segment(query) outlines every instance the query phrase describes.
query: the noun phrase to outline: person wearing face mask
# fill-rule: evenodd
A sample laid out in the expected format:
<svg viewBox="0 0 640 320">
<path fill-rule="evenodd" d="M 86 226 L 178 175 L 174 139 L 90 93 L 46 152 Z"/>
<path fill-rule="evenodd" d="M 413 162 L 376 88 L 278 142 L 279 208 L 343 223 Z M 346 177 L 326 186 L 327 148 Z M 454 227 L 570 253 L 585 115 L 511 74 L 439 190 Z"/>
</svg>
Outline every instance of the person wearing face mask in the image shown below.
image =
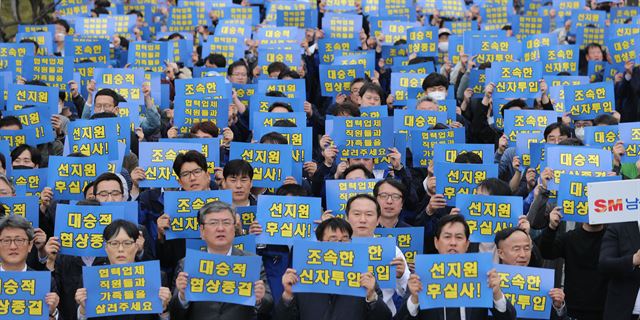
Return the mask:
<svg viewBox="0 0 640 320">
<path fill-rule="evenodd" d="M 15 148 L 11 153 L 12 169 L 30 169 L 39 168 L 42 158 L 40 152 L 35 148 L 28 145 L 24 144 Z"/>
<path fill-rule="evenodd" d="M 440 28 L 438 34 L 438 51 L 442 53 L 448 53 L 449 49 L 449 36 L 451 35 L 451 31 L 447 28 Z"/>
<path fill-rule="evenodd" d="M 425 77 L 422 83 L 422 88 L 426 96 L 427 97 L 441 103 L 447 99 L 448 94 L 449 80 L 444 75 L 434 72 Z M 456 117 L 450 126 L 454 128 L 463 127 L 467 128 L 471 125 L 468 120 L 460 114 L 456 113 Z M 426 100 L 421 100 L 417 103 L 416 108 L 421 107 L 425 102 L 425 106 L 433 104 L 427 104 Z M 430 110 L 429 108 L 425 107 L 424 110 Z M 469 130 L 466 130 L 468 136 Z"/>
<path fill-rule="evenodd" d="M 68 34 L 70 30 L 70 26 L 68 22 L 62 19 L 59 19 L 54 22 L 55 30 L 55 35 L 54 39 L 55 45 L 55 50 L 54 55 L 59 56 L 65 56 L 65 51 L 64 53 L 65 48 L 64 44 L 65 38 Z"/>
</svg>

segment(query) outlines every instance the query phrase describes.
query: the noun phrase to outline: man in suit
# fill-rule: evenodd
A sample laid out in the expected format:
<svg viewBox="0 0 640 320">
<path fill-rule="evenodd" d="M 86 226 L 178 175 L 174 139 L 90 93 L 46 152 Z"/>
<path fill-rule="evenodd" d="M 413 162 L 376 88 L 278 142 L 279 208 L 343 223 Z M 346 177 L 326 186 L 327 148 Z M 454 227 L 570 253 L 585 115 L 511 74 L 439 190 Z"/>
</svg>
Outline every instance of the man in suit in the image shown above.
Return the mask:
<svg viewBox="0 0 640 320">
<path fill-rule="evenodd" d="M 375 283 L 375 279 L 371 273 L 364 273 L 361 278 L 361 285 L 367 289 L 367 298 L 343 295 L 316 293 L 292 293 L 292 286 L 299 281 L 296 270 L 289 268 L 282 277 L 283 290 L 282 299 L 277 303 L 274 314 L 274 320 L 337 320 L 341 319 L 356 320 L 387 320 L 392 318 L 391 313 L 382 298 L 382 292 Z M 350 242 L 353 231 L 349 223 L 340 218 L 330 218 L 318 225 L 315 232 L 318 241 L 342 242 Z"/>
<path fill-rule="evenodd" d="M 602 239 L 599 263 L 599 270 L 605 275 L 609 277 L 609 282 L 604 311 L 603 319 L 638 319 L 640 314 L 640 299 L 638 299 L 640 286 L 640 231 L 638 222 L 627 222 L 608 225 Z"/>
<path fill-rule="evenodd" d="M 179 261 L 176 271 L 178 275 L 176 279 L 176 288 L 170 303 L 171 319 L 204 319 L 227 320 L 248 320 L 266 317 L 270 312 L 273 306 L 273 299 L 266 278 L 266 273 L 261 265 L 261 279 L 255 283 L 254 290 L 257 304 L 253 307 L 236 304 L 216 302 L 191 302 L 186 299 L 185 292 L 190 276 L 184 271 L 184 258 Z M 207 251 L 214 254 L 244 256 L 251 254 L 233 247 L 235 232 L 236 215 L 234 209 L 227 203 L 218 201 L 208 203 L 199 210 L 198 219 L 201 238 L 207 243 Z"/>
<path fill-rule="evenodd" d="M 22 216 L 16 215 L 8 215 L 0 218 L 0 261 L 3 261 L 0 265 L 0 272 L 10 271 L 17 272 L 34 271 L 27 266 L 27 257 L 34 244 L 34 230 L 30 222 Z M 58 312 L 57 308 L 59 301 L 59 297 L 55 290 L 53 280 L 52 283 L 52 292 L 47 293 L 45 297 L 45 302 L 48 308 L 49 319 L 58 319 Z"/>
<path fill-rule="evenodd" d="M 489 319 L 488 309 L 484 308 L 440 308 L 420 310 L 418 295 L 423 289 L 423 283 L 416 274 L 412 274 L 409 281 L 408 288 L 411 296 L 403 303 L 403 308 L 398 316 L 402 319 L 443 320 L 458 320 L 462 319 L 473 320 Z M 439 220 L 436 231 L 434 240 L 435 246 L 439 254 L 459 254 L 466 253 L 469 246 L 469 241 L 470 229 L 464 217 L 460 215 L 446 215 Z M 494 303 L 491 309 L 494 319 L 501 320 L 516 320 L 516 311 L 512 304 L 507 301 L 500 288 L 500 279 L 494 268 L 487 274 L 489 286 L 492 290 Z"/>
</svg>

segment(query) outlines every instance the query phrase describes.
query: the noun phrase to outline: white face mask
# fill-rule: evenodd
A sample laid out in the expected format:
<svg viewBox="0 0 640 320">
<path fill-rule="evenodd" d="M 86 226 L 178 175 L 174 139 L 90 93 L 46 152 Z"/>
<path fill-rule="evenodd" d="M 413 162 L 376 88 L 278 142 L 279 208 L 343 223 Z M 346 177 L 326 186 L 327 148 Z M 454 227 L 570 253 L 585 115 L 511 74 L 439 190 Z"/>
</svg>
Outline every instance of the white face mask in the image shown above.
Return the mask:
<svg viewBox="0 0 640 320">
<path fill-rule="evenodd" d="M 582 141 L 584 140 L 585 130 L 585 128 L 583 127 L 578 127 L 577 129 L 576 127 L 574 131 L 577 138 Z"/>
<path fill-rule="evenodd" d="M 445 100 L 446 98 L 446 92 L 440 91 L 439 91 L 428 92 L 427 96 L 437 101 Z"/>
<path fill-rule="evenodd" d="M 439 41 L 438 46 L 439 51 L 444 52 L 448 52 L 449 47 L 449 43 L 447 42 L 440 42 Z"/>
<path fill-rule="evenodd" d="M 60 42 L 64 41 L 65 37 L 65 34 L 63 33 L 56 33 L 55 36 L 55 41 Z"/>
</svg>

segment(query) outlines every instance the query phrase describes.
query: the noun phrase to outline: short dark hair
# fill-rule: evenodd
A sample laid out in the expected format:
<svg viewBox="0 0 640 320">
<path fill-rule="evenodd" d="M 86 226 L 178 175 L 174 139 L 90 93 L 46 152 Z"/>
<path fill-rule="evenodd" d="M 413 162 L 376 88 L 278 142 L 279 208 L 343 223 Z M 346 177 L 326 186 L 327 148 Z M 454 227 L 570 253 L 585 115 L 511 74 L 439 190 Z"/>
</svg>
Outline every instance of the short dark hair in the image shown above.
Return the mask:
<svg viewBox="0 0 640 320">
<path fill-rule="evenodd" d="M 269 107 L 267 111 L 270 112 L 272 112 L 275 108 L 280 107 L 287 109 L 288 112 L 293 112 L 293 110 L 290 104 L 289 103 L 279 102 L 273 102 Z"/>
<path fill-rule="evenodd" d="M 198 214 L 198 221 L 202 227 L 203 226 L 204 220 L 206 215 L 210 213 L 217 212 L 228 211 L 232 217 L 235 225 L 236 219 L 236 213 L 233 207 L 229 204 L 225 202 L 221 201 L 214 201 L 205 204 L 204 206 L 199 209 Z"/>
<path fill-rule="evenodd" d="M 560 135 L 563 135 L 568 137 L 571 136 L 570 128 L 567 126 L 559 122 L 555 122 L 547 126 L 544 131 L 544 137 L 546 141 L 547 137 L 553 130 L 558 129 L 560 130 Z"/>
<path fill-rule="evenodd" d="M 306 189 L 302 186 L 298 184 L 285 184 L 281 186 L 275 191 L 275 195 L 285 196 L 287 195 L 303 197 L 309 196 L 309 195 Z"/>
<path fill-rule="evenodd" d="M 233 159 L 226 163 L 223 169 L 223 176 L 225 179 L 232 176 L 242 177 L 243 176 L 248 176 L 251 180 L 253 177 L 253 169 L 250 163 L 245 160 L 241 159 Z"/>
<path fill-rule="evenodd" d="M 135 241 L 139 238 L 139 230 L 136 224 L 130 221 L 122 219 L 118 219 L 111 222 L 103 231 L 103 240 L 106 242 L 117 235 L 121 229 L 131 238 Z"/>
<path fill-rule="evenodd" d="M 503 229 L 502 229 L 495 234 L 494 242 L 497 248 L 498 247 L 500 243 L 508 238 L 514 233 L 519 231 L 524 233 L 525 234 L 530 238 L 529 234 L 524 230 L 519 228 L 514 227 Z"/>
<path fill-rule="evenodd" d="M 584 143 L 580 140 L 576 138 L 568 138 L 559 142 L 558 145 L 571 146 L 584 146 Z"/>
<path fill-rule="evenodd" d="M 86 184 L 83 190 L 83 194 L 86 199 L 88 191 L 88 190 L 94 186 L 94 181 L 90 181 L 87 185 Z M 93 195 L 93 192 L 92 193 Z"/>
<path fill-rule="evenodd" d="M 587 44 L 584 49 L 585 55 L 586 56 L 591 48 L 596 48 L 600 50 L 600 51 L 604 53 L 604 51 L 601 45 L 597 43 L 592 42 L 592 43 Z"/>
<path fill-rule="evenodd" d="M 340 175 L 340 179 L 345 179 L 348 174 L 354 171 L 358 170 L 362 170 L 367 178 L 370 179 L 374 179 L 375 177 L 373 173 L 367 169 L 364 165 L 360 164 L 354 164 L 346 168 L 345 171 Z"/>
<path fill-rule="evenodd" d="M 422 83 L 422 87 L 423 91 L 425 91 L 429 88 L 439 86 L 443 86 L 448 89 L 449 82 L 446 77 L 437 72 L 433 72 L 431 73 L 425 77 Z"/>
<path fill-rule="evenodd" d="M 362 193 L 353 196 L 348 200 L 346 205 L 345 212 L 345 213 L 348 217 L 351 207 L 352 203 L 356 200 L 361 199 L 366 199 L 370 200 L 375 203 L 376 207 L 377 217 L 381 217 L 381 208 L 377 201 L 376 200 L 372 195 L 366 193 Z"/>
<path fill-rule="evenodd" d="M 527 109 L 528 107 L 525 100 L 521 99 L 515 99 L 510 101 L 503 105 L 503 106 L 500 110 L 501 115 L 504 119 L 504 113 L 505 111 L 514 107 L 519 107 L 522 109 Z"/>
<path fill-rule="evenodd" d="M 32 241 L 34 238 L 34 229 L 31 223 L 24 217 L 20 215 L 6 215 L 0 219 L 0 235 L 5 229 L 9 228 L 18 229 L 23 229 L 25 232 L 29 241 Z"/>
<path fill-rule="evenodd" d="M 17 117 L 13 116 L 6 116 L 1 118 L 0 119 L 0 128 L 16 125 L 17 126 L 21 129 L 23 128 L 23 126 L 21 122 Z"/>
<path fill-rule="evenodd" d="M 265 96 L 272 97 L 287 97 L 287 95 L 280 91 L 274 90 L 272 90 L 265 93 Z"/>
<path fill-rule="evenodd" d="M 288 69 L 279 73 L 278 78 L 279 79 L 283 79 L 287 77 L 289 77 L 293 79 L 300 79 L 300 74 L 299 76 L 298 72 Z"/>
<path fill-rule="evenodd" d="M 482 158 L 477 154 L 473 152 L 463 152 L 458 154 L 455 160 L 455 163 L 479 164 L 483 164 Z"/>
<path fill-rule="evenodd" d="M 466 238 L 468 241 L 470 234 L 470 229 L 463 215 L 457 214 L 450 214 L 444 216 L 438 221 L 435 236 L 436 239 L 439 239 L 443 228 L 448 224 L 455 223 L 460 223 L 464 225 Z"/>
<path fill-rule="evenodd" d="M 122 181 L 119 176 L 114 173 L 109 172 L 105 172 L 98 176 L 93 182 L 94 187 L 93 194 L 96 195 L 97 193 L 97 187 L 101 182 L 108 181 L 117 181 L 118 184 L 120 188 L 120 191 L 124 193 L 124 189 Z"/>
<path fill-rule="evenodd" d="M 273 127 L 297 127 L 296 124 L 291 121 L 287 119 L 279 119 L 273 123 Z"/>
<path fill-rule="evenodd" d="M 267 75 L 268 75 L 274 72 L 278 72 L 280 73 L 285 71 L 289 69 L 287 65 L 281 62 L 276 61 L 269 64 L 267 68 Z"/>
<path fill-rule="evenodd" d="M 402 195 L 403 199 L 403 203 L 406 200 L 408 192 L 407 188 L 403 183 L 396 179 L 388 177 L 382 180 L 378 181 L 375 185 L 373 189 L 373 196 L 377 198 L 378 194 L 379 194 L 379 190 L 382 185 L 387 184 L 399 190 Z"/>
<path fill-rule="evenodd" d="M 134 14 L 138 17 L 143 18 L 144 18 L 144 16 L 142 12 L 138 10 L 132 9 L 127 12 L 127 15 Z"/>
<path fill-rule="evenodd" d="M 350 102 L 345 102 L 341 104 L 339 104 L 334 108 L 333 113 L 334 116 L 338 116 L 342 114 L 347 114 L 353 117 L 360 117 L 361 113 L 360 109 L 354 104 Z"/>
<path fill-rule="evenodd" d="M 70 27 L 69 23 L 66 20 L 62 19 L 58 19 L 53 23 L 59 25 L 65 28 L 66 33 L 68 34 L 70 31 Z"/>
<path fill-rule="evenodd" d="M 264 134 L 260 139 L 259 143 L 270 144 L 284 144 L 284 145 L 288 144 L 288 141 L 286 137 L 281 134 L 277 132 L 271 132 Z"/>
<path fill-rule="evenodd" d="M 13 150 L 12 150 L 10 155 L 11 157 L 12 162 L 16 160 L 24 151 L 29 151 L 31 156 L 31 161 L 36 165 L 40 166 L 42 161 L 42 157 L 40 151 L 36 148 L 26 144 L 23 144 L 18 146 Z"/>
<path fill-rule="evenodd" d="M 232 75 L 233 72 L 236 68 L 243 67 L 247 70 L 247 76 L 249 76 L 249 69 L 246 63 L 242 60 L 238 60 L 236 61 L 235 61 L 228 66 L 227 73 L 228 76 Z"/>
<path fill-rule="evenodd" d="M 173 169 L 176 175 L 179 176 L 183 165 L 188 162 L 193 162 L 195 163 L 206 172 L 208 169 L 206 157 L 201 153 L 195 150 L 190 150 L 187 152 L 178 154 L 174 161 L 173 165 Z"/>
<path fill-rule="evenodd" d="M 195 134 L 199 131 L 202 131 L 213 136 L 213 137 L 217 137 L 219 134 L 219 129 L 216 125 L 216 124 L 211 121 L 202 121 L 204 122 L 199 122 L 194 124 L 190 130 L 190 133 Z"/>
<path fill-rule="evenodd" d="M 507 183 L 497 178 L 489 178 L 478 184 L 477 189 L 482 188 L 486 190 L 490 195 L 501 196 L 508 196 L 512 195 L 512 191 Z"/>
<path fill-rule="evenodd" d="M 35 47 L 35 51 L 33 51 L 37 54 L 39 47 L 38 43 L 34 40 L 29 38 L 24 38 L 19 41 L 19 43 L 30 43 L 34 45 Z"/>
<path fill-rule="evenodd" d="M 371 82 L 366 82 L 361 88 L 359 92 L 359 96 L 362 97 L 365 93 L 370 91 L 375 93 L 379 96 L 381 100 L 384 99 L 385 93 L 381 86 L 375 83 Z"/>
<path fill-rule="evenodd" d="M 340 230 L 344 232 L 348 233 L 350 239 L 353 234 L 353 230 L 350 224 L 345 220 L 341 218 L 337 218 L 333 217 L 335 218 L 330 218 L 321 222 L 317 227 L 315 231 L 316 239 L 321 242 L 324 235 L 326 229 L 333 230 Z"/>
<path fill-rule="evenodd" d="M 120 99 L 119 94 L 113 90 L 108 88 L 105 88 L 98 91 L 95 96 L 94 99 L 98 97 L 99 96 L 103 95 L 111 97 L 114 101 L 114 106 L 118 106 Z"/>
<path fill-rule="evenodd" d="M 206 57 L 206 61 L 210 64 L 214 65 L 219 68 L 224 68 L 226 65 L 226 59 L 223 55 L 215 53 L 211 53 Z"/>
<path fill-rule="evenodd" d="M 613 116 L 609 114 L 602 114 L 598 116 L 593 120 L 593 124 L 594 126 L 603 125 L 615 125 L 619 124 L 619 121 Z"/>
</svg>

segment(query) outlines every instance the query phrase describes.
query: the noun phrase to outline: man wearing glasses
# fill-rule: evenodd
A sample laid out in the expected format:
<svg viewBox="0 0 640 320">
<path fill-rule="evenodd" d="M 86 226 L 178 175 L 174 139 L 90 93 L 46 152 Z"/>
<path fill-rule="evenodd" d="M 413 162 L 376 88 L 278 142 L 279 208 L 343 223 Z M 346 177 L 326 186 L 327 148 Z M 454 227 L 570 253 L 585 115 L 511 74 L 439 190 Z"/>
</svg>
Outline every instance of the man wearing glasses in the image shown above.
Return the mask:
<svg viewBox="0 0 640 320">
<path fill-rule="evenodd" d="M 0 265 L 0 272 L 10 271 L 17 272 L 34 271 L 27 266 L 26 260 L 34 244 L 34 230 L 30 222 L 23 217 L 18 215 L 8 215 L 0 218 L 0 259 L 2 262 Z M 47 293 L 45 297 L 45 303 L 48 305 L 49 319 L 58 319 L 58 312 L 57 307 L 60 299 L 52 285 L 52 292 Z"/>
<path fill-rule="evenodd" d="M 184 270 L 185 260 L 181 259 L 176 270 L 177 275 L 176 282 L 176 289 L 169 305 L 172 319 L 203 319 L 211 317 L 221 320 L 234 320 L 255 319 L 257 314 L 260 318 L 269 314 L 273 306 L 273 300 L 270 289 L 267 283 L 266 274 L 261 265 L 261 279 L 256 282 L 254 288 L 254 293 L 256 297 L 256 303 L 255 307 L 219 302 L 190 302 L 186 300 L 185 292 L 190 276 Z M 235 235 L 236 214 L 232 206 L 224 202 L 216 201 L 208 203 L 199 210 L 198 219 L 201 238 L 206 242 L 208 252 L 212 254 L 242 256 L 253 255 L 233 247 Z"/>
</svg>

